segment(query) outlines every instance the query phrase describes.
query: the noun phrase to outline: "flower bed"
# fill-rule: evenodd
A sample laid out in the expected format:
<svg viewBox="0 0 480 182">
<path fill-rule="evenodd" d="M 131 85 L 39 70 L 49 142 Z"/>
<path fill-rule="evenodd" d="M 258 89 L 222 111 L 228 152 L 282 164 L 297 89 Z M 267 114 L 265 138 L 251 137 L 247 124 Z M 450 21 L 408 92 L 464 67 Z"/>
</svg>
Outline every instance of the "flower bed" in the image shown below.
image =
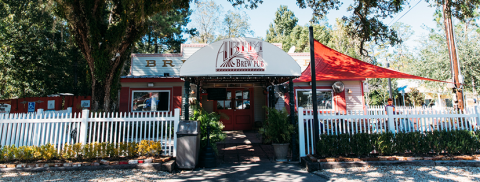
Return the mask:
<svg viewBox="0 0 480 182">
<path fill-rule="evenodd" d="M 107 143 L 94 143 L 82 145 L 81 143 L 70 145 L 66 144 L 61 151 L 57 151 L 53 145 L 49 144 L 38 146 L 27 146 L 15 147 L 14 145 L 8 146 L 4 146 L 0 148 L 0 168 L 14 168 L 37 167 L 73 167 L 88 166 L 111 165 L 137 164 L 148 163 L 164 163 L 170 161 L 172 158 L 168 156 L 162 156 L 161 143 L 153 141 L 143 140 L 138 143 L 134 142 L 116 143 L 117 144 Z"/>
</svg>

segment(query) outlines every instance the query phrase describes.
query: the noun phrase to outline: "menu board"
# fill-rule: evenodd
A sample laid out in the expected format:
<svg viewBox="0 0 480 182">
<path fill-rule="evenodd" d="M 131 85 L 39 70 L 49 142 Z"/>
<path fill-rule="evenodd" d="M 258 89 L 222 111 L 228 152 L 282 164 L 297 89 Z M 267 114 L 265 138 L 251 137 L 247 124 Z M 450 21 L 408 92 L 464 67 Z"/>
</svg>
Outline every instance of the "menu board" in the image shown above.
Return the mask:
<svg viewBox="0 0 480 182">
<path fill-rule="evenodd" d="M 208 94 L 207 99 L 210 100 L 226 100 L 227 96 L 227 93 L 226 88 L 208 88 L 207 91 Z"/>
</svg>

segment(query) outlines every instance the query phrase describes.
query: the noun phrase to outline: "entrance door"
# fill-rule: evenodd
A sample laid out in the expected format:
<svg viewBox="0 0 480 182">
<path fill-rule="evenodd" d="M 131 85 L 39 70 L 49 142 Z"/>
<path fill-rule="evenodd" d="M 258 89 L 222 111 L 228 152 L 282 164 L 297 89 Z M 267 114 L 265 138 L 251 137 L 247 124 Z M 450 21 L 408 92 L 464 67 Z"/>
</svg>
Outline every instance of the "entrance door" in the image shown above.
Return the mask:
<svg viewBox="0 0 480 182">
<path fill-rule="evenodd" d="M 252 100 L 253 102 L 252 96 L 253 97 L 251 88 L 241 89 L 243 88 L 236 88 L 234 89 L 227 89 L 227 100 L 218 100 L 215 104 L 216 112 L 220 114 L 228 116 L 228 118 L 223 117 L 219 120 L 221 120 L 225 126 L 224 130 L 248 130 L 252 129 L 253 123 L 253 105 Z"/>
</svg>

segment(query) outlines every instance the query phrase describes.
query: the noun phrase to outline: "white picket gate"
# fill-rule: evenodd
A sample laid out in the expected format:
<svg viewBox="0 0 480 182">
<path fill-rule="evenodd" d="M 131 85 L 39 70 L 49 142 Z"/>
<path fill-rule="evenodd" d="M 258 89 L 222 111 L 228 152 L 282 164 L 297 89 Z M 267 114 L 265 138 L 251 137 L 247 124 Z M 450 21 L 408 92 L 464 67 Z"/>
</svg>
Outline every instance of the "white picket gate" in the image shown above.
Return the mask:
<svg viewBox="0 0 480 182">
<path fill-rule="evenodd" d="M 176 156 L 176 137 L 175 133 L 180 119 L 180 109 L 176 108 L 173 112 L 143 112 L 123 113 L 119 112 L 111 113 L 92 113 L 87 110 L 83 110 L 82 113 L 46 113 L 40 110 L 36 113 L 18 114 L 0 114 L 0 145 L 31 146 L 39 146 L 49 143 L 55 146 L 59 152 L 65 144 L 104 142 L 114 143 L 127 142 L 138 142 L 142 140 L 146 140 L 161 141 L 164 155 Z"/>
<path fill-rule="evenodd" d="M 318 112 L 319 135 L 325 134 L 328 135 L 351 134 L 362 133 L 380 133 L 389 131 L 393 133 L 404 132 L 426 132 L 436 130 L 461 130 L 478 131 L 480 128 L 480 111 L 478 106 L 467 109 L 460 113 L 452 110 L 448 111 L 410 109 L 406 108 L 400 109 L 397 108 L 395 114 L 390 106 L 387 113 L 383 110 L 367 111 L 355 111 L 346 113 L 336 112 Z M 298 125 L 300 156 L 305 156 L 308 154 L 313 154 L 315 145 L 312 141 L 314 137 L 313 110 L 304 110 L 301 106 L 298 110 Z"/>
</svg>

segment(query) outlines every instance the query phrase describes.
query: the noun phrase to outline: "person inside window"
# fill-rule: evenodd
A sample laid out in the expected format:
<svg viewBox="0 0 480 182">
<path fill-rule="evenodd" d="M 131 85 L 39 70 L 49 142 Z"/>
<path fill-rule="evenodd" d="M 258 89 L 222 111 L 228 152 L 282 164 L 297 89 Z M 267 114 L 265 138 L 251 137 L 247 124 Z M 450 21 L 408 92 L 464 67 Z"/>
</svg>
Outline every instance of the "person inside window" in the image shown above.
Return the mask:
<svg viewBox="0 0 480 182">
<path fill-rule="evenodd" d="M 385 106 L 385 111 L 388 112 L 387 109 L 388 107 L 392 107 L 393 108 L 393 112 L 395 115 L 395 106 L 393 104 L 393 100 L 394 99 L 390 98 L 386 101 L 389 103 Z"/>
</svg>

